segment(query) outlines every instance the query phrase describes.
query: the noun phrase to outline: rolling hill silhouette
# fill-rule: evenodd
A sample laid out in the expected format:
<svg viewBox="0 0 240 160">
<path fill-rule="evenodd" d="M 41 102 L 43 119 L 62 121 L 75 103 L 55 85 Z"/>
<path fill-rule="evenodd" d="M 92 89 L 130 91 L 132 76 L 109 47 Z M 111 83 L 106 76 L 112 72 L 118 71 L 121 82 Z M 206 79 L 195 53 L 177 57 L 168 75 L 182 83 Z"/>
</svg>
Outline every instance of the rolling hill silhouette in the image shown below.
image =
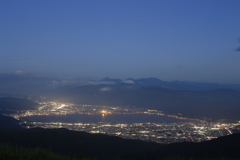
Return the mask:
<svg viewBox="0 0 240 160">
<path fill-rule="evenodd" d="M 150 159 L 155 160 L 168 157 L 177 156 L 189 158 L 213 158 L 217 159 L 224 158 L 240 158 L 239 150 L 240 138 L 240 133 L 218 138 L 210 141 L 195 143 L 186 142 L 164 145 L 151 142 L 146 142 L 139 140 L 130 140 L 117 137 L 100 134 L 92 134 L 84 132 L 71 131 L 66 129 L 43 129 L 39 128 L 29 129 L 21 129 L 17 128 L 13 129 L 10 124 L 16 124 L 16 121 L 9 117 L 5 118 L 3 123 L 7 124 L 4 126 L 0 124 L 0 143 L 9 144 L 13 146 L 31 148 L 43 148 L 63 155 L 72 156 L 77 156 L 83 154 L 99 159 L 119 158 L 130 159 L 139 159 L 145 160 Z M 5 128 L 9 126 L 11 130 Z"/>
</svg>

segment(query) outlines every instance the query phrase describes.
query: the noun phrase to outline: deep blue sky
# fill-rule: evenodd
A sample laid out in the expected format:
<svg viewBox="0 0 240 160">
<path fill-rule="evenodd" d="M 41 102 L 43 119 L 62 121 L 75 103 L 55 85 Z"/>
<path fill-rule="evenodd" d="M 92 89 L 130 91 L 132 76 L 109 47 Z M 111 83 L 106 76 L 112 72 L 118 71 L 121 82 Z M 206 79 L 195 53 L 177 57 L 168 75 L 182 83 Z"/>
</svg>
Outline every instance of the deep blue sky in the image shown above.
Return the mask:
<svg viewBox="0 0 240 160">
<path fill-rule="evenodd" d="M 240 52 L 235 50 L 240 47 L 239 40 L 240 36 L 240 0 L 234 0 L 115 0 L 0 0 L 0 73 L 6 73 L 20 71 L 27 73 L 61 76 L 90 77 L 98 79 L 108 76 L 112 78 L 137 78 L 154 77 L 169 81 L 174 80 L 182 80 L 227 83 L 240 83 Z"/>
</svg>

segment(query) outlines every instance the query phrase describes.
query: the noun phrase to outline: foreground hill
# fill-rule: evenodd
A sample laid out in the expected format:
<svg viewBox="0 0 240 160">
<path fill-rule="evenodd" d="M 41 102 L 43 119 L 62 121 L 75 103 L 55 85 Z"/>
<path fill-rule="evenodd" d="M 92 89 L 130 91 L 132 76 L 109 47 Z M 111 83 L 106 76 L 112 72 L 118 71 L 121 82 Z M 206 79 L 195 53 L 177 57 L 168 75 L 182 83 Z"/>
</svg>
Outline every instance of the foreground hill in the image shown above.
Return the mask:
<svg viewBox="0 0 240 160">
<path fill-rule="evenodd" d="M 23 148 L 13 147 L 10 145 L 4 144 L 0 144 L 0 159 L 5 160 L 14 160 L 18 159 L 29 160 L 96 160 L 90 156 L 84 154 L 77 156 L 66 156 L 60 155 L 48 150 L 39 148 Z M 170 157 L 158 158 L 158 160 L 202 160 L 203 158 L 186 157 L 180 156 L 168 156 Z M 226 158 L 221 157 L 221 160 L 239 160 L 236 158 L 224 157 Z M 211 158 L 205 157 L 204 160 L 220 160 L 217 158 Z M 122 159 L 117 159 L 120 160 L 128 160 L 125 158 L 120 158 Z M 131 158 L 131 160 L 133 160 L 136 158 Z M 150 156 L 149 158 L 147 157 L 146 159 L 150 159 Z"/>
<path fill-rule="evenodd" d="M 100 134 L 92 134 L 84 132 L 71 131 L 66 129 L 43 129 L 39 128 L 31 129 L 7 129 L 7 126 L 12 126 L 10 124 L 16 124 L 16 121 L 7 116 L 2 122 L 10 125 L 1 126 L 0 124 L 0 143 L 8 144 L 16 147 L 25 148 L 42 148 L 63 155 L 78 157 L 80 155 L 88 155 L 91 157 L 98 159 L 119 159 L 117 158 L 136 160 L 160 160 L 158 159 L 174 160 L 168 157 L 185 157 L 182 159 L 207 159 L 211 158 L 215 159 L 219 159 L 223 158 L 227 160 L 232 159 L 240 159 L 239 149 L 240 139 L 240 133 L 218 138 L 213 140 L 199 143 L 191 143 L 187 142 L 165 145 L 137 140 L 130 140 L 117 137 Z M 1 129 L 2 126 L 5 129 Z"/>
<path fill-rule="evenodd" d="M 224 158 L 229 159 L 240 159 L 239 149 L 240 139 L 240 134 L 238 133 L 239 134 L 234 134 L 222 137 L 209 141 L 198 143 L 188 143 L 190 142 L 171 144 L 167 145 L 156 151 L 145 153 L 138 154 L 133 156 L 129 156 L 129 158 L 137 159 L 142 160 L 146 160 L 148 159 L 155 160 L 166 157 L 177 157 L 194 158 L 209 159 L 211 158 L 216 159 L 220 159 Z M 144 158 L 147 157 L 149 158 Z"/>
<path fill-rule="evenodd" d="M 49 150 L 38 148 L 22 148 L 14 147 L 10 145 L 6 144 L 0 144 L 0 159 L 3 160 L 93 160 L 93 158 L 85 156 L 73 157 L 69 157 L 57 154 L 49 151 Z"/>
<path fill-rule="evenodd" d="M 6 143 L 10 144 L 14 146 L 27 147 L 38 147 L 47 149 L 55 152 L 60 154 L 77 156 L 81 154 L 85 154 L 90 155 L 95 158 L 101 159 L 112 158 L 117 158 L 128 155 L 134 153 L 145 152 L 154 150 L 158 149 L 163 146 L 160 144 L 146 142 L 138 140 L 129 140 L 116 137 L 99 134 L 91 134 L 83 132 L 70 131 L 65 129 L 41 129 L 37 128 L 35 129 L 31 129 L 27 130 L 0 132 L 0 143 Z"/>
<path fill-rule="evenodd" d="M 136 140 L 130 140 L 98 134 L 91 134 L 83 132 L 79 132 L 71 131 L 63 129 L 31 129 L 28 130 L 0 132 L 0 143 L 5 143 L 10 144 L 14 146 L 20 147 L 35 148 L 44 148 L 63 155 L 71 156 L 88 155 L 93 158 L 100 159 L 118 158 L 125 159 L 146 160 L 150 159 L 153 160 L 164 159 L 170 157 L 200 158 L 203 159 L 211 158 L 216 159 L 224 158 L 229 159 L 240 159 L 239 150 L 240 134 L 235 134 L 209 141 L 205 142 L 197 143 L 187 143 L 189 142 L 164 145 Z"/>
<path fill-rule="evenodd" d="M 13 118 L 1 115 L 0 116 L 0 131 L 13 130 L 18 130 L 23 128 L 19 125 L 19 123 L 20 121 L 13 119 Z"/>
</svg>

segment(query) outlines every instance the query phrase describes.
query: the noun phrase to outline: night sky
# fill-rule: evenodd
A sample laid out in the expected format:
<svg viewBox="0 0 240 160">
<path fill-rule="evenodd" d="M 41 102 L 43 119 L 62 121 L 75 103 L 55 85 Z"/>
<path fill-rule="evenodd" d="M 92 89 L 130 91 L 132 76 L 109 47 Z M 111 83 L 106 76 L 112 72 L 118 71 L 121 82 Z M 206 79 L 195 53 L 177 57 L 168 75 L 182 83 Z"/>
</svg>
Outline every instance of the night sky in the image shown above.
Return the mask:
<svg viewBox="0 0 240 160">
<path fill-rule="evenodd" d="M 88 77 L 99 79 L 106 77 L 117 78 L 140 78 L 155 77 L 166 81 L 179 80 L 202 82 L 235 83 L 240 83 L 240 0 L 234 0 L 114 0 L 0 0 L 0 74 L 12 73 L 17 74 L 28 73 L 47 76 Z"/>
</svg>

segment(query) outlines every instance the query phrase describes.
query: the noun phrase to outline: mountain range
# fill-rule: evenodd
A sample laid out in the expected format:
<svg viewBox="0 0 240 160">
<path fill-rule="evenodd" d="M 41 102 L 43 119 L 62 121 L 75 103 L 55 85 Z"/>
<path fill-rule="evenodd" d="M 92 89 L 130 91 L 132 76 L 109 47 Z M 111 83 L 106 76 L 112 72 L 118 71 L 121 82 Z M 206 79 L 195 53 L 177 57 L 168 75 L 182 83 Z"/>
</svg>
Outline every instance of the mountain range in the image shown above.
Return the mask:
<svg viewBox="0 0 240 160">
<path fill-rule="evenodd" d="M 120 79 L 112 79 L 108 77 L 105 78 L 99 81 L 97 81 L 92 82 L 92 84 L 96 83 L 94 84 L 102 84 L 106 83 L 111 84 L 118 84 L 122 83 L 129 84 L 133 84 L 139 87 L 161 87 L 169 89 L 177 90 L 181 90 L 200 91 L 206 90 L 225 89 L 229 89 L 240 90 L 240 85 L 238 84 L 223 84 L 217 83 L 201 82 L 181 81 L 176 80 L 174 81 L 164 81 L 157 78 L 152 77 L 148 78 L 144 78 L 136 79 L 129 78 L 124 80 Z M 89 84 L 91 84 L 91 82 L 90 80 Z"/>
<path fill-rule="evenodd" d="M 163 85 L 159 86 L 162 81 L 154 78 L 136 80 L 135 82 L 132 78 L 125 81 L 118 79 L 112 79 L 106 78 L 101 81 L 75 87 L 65 88 L 60 89 L 51 96 L 56 100 L 59 100 L 65 102 L 69 102 L 81 104 L 103 105 L 114 106 L 133 106 L 151 109 L 156 109 L 167 113 L 174 114 L 180 113 L 189 118 L 199 118 L 204 117 L 211 118 L 215 120 L 220 119 L 238 119 L 240 112 L 240 91 L 236 89 L 222 88 L 207 90 L 184 90 L 164 88 Z"/>
</svg>

